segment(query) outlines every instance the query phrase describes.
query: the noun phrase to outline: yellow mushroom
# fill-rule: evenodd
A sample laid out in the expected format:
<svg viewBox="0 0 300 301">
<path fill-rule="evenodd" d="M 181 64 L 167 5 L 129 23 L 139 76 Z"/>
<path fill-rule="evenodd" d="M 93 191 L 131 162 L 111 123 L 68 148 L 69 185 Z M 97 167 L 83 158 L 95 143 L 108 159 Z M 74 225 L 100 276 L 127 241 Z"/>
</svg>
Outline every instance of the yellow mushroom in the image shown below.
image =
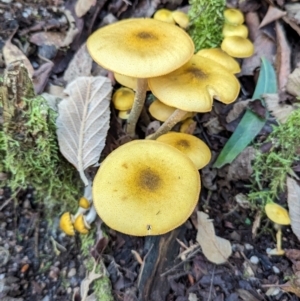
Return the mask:
<svg viewBox="0 0 300 301">
<path fill-rule="evenodd" d="M 200 177 L 197 169 L 190 159 L 175 148 L 164 143 L 150 140 L 136 140 L 127 143 L 114 150 L 102 163 L 95 177 L 93 184 L 93 200 L 95 208 L 99 216 L 109 227 L 123 233 L 137 236 L 158 235 L 166 233 L 179 226 L 186 221 L 193 211 L 198 201 L 200 189 Z"/>
<path fill-rule="evenodd" d="M 183 121 L 180 127 L 180 132 L 183 133 L 187 133 L 192 134 L 188 131 L 194 131 L 194 130 L 196 126 L 196 121 L 192 118 L 187 118 L 187 119 Z"/>
<path fill-rule="evenodd" d="M 120 119 L 127 120 L 129 116 L 130 112 L 130 110 L 122 111 L 121 110 L 118 112 L 118 116 Z"/>
<path fill-rule="evenodd" d="M 200 56 L 208 58 L 218 63 L 224 67 L 230 72 L 235 74 L 240 72 L 241 71 L 239 63 L 232 57 L 225 52 L 220 48 L 211 48 L 207 49 L 202 49 L 195 54 Z"/>
<path fill-rule="evenodd" d="M 114 106 L 117 110 L 126 111 L 131 109 L 133 104 L 135 95 L 134 91 L 130 89 L 125 87 L 121 87 L 115 91 L 113 95 L 112 100 Z"/>
<path fill-rule="evenodd" d="M 147 137 L 147 139 L 155 139 L 169 131 L 175 124 L 179 122 L 186 112 L 209 112 L 212 108 L 213 98 L 214 98 L 226 104 L 232 103 L 237 97 L 240 90 L 240 85 L 235 76 L 219 64 L 209 59 L 195 54 L 185 65 L 166 75 L 149 79 L 148 83 L 153 94 L 164 103 L 177 109 L 164 123 L 157 132 Z"/>
<path fill-rule="evenodd" d="M 244 25 L 243 24 L 239 25 L 235 25 L 227 24 L 225 23 L 222 30 L 222 33 L 224 37 L 233 36 L 239 36 L 245 38 L 249 37 L 248 36 L 248 28 Z"/>
<path fill-rule="evenodd" d="M 238 9 L 230 8 L 226 9 L 225 9 L 223 13 L 225 20 L 225 22 L 234 25 L 240 25 L 244 23 L 244 16 L 242 12 Z"/>
<path fill-rule="evenodd" d="M 94 222 L 95 218 L 96 218 L 97 214 L 93 205 L 91 207 L 87 215 L 82 214 L 78 215 L 74 222 L 74 229 L 80 233 L 83 234 L 87 234 L 89 231 L 91 227 L 91 223 Z"/>
<path fill-rule="evenodd" d="M 153 19 L 161 21 L 172 24 L 175 24 L 175 21 L 170 10 L 166 9 L 160 9 L 156 11 L 153 17 Z"/>
<path fill-rule="evenodd" d="M 95 61 L 100 65 L 111 71 L 137 78 L 137 84 L 134 104 L 127 122 L 127 132 L 130 136 L 134 136 L 136 124 L 144 105 L 145 98 L 147 87 L 147 78 L 154 77 L 169 73 L 183 65 L 190 59 L 194 52 L 194 45 L 192 40 L 186 32 L 180 28 L 171 24 L 152 19 L 144 18 L 123 20 L 106 26 L 93 33 L 87 40 L 87 47 L 90 54 Z"/>
<path fill-rule="evenodd" d="M 172 14 L 172 16 L 176 23 L 177 24 L 182 28 L 186 30 L 189 25 L 189 18 L 187 14 L 181 11 L 173 11 Z"/>
<path fill-rule="evenodd" d="M 229 36 L 224 38 L 221 44 L 221 49 L 229 55 L 236 58 L 244 58 L 252 56 L 254 52 L 254 46 L 252 42 L 248 39 L 242 37 L 236 36 Z"/>
<path fill-rule="evenodd" d="M 165 104 L 157 99 L 156 99 L 150 104 L 149 109 L 149 111 L 151 115 L 151 116 L 160 121 L 164 122 L 173 114 L 176 109 L 177 108 L 171 107 Z M 184 116 L 183 116 L 181 120 L 183 120 L 192 116 L 194 114 L 191 112 L 186 112 L 188 113 Z"/>
<path fill-rule="evenodd" d="M 192 160 L 195 165 L 197 169 L 201 169 L 209 163 L 211 159 L 211 152 L 208 146 L 203 141 L 196 137 L 192 135 L 184 133 L 172 132 L 162 135 L 156 139 L 157 141 L 165 143 L 172 146 L 176 148 L 186 155 Z"/>
<path fill-rule="evenodd" d="M 73 223 L 72 214 L 71 216 L 70 212 L 66 212 L 61 216 L 59 225 L 61 230 L 67 234 L 67 235 L 74 236 L 75 234 Z"/>
<path fill-rule="evenodd" d="M 277 230 L 276 238 L 277 242 L 277 248 L 270 251 L 269 254 L 272 255 L 282 255 L 284 254 L 284 250 L 282 248 L 282 233 L 281 226 L 284 225 L 290 225 L 291 221 L 287 210 L 281 206 L 275 203 L 269 203 L 265 205 L 265 212 L 269 219 L 275 223 L 275 227 Z"/>
</svg>

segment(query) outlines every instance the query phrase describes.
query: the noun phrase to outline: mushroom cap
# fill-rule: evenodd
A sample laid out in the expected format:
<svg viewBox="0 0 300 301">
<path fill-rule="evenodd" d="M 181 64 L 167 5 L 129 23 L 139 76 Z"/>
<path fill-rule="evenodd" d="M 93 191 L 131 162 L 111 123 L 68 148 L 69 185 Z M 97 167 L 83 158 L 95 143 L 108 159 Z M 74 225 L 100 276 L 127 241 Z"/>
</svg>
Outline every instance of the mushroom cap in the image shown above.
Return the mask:
<svg viewBox="0 0 300 301">
<path fill-rule="evenodd" d="M 72 221 L 72 217 L 70 213 L 71 212 L 64 212 L 60 219 L 60 223 L 59 225 L 61 230 L 67 234 L 67 235 L 74 236 L 75 234 L 74 227 Z"/>
<path fill-rule="evenodd" d="M 233 57 L 240 58 L 244 58 L 252 56 L 254 52 L 254 46 L 252 42 L 248 39 L 243 38 L 238 36 L 231 36 L 229 37 L 225 37 L 222 42 L 221 47 L 221 49 L 231 56 Z"/>
<path fill-rule="evenodd" d="M 88 198 L 82 197 L 81 197 L 79 201 L 79 206 L 83 208 L 84 209 L 88 209 L 90 206 L 90 202 L 86 199 Z"/>
<path fill-rule="evenodd" d="M 209 163 L 211 159 L 211 152 L 208 146 L 200 139 L 192 135 L 184 133 L 172 132 L 162 135 L 156 139 L 157 141 L 165 143 L 170 145 L 176 148 L 186 155 L 192 160 L 195 165 L 197 169 L 201 169 Z"/>
<path fill-rule="evenodd" d="M 192 118 L 189 118 L 185 119 L 182 123 L 180 127 L 180 132 L 183 133 L 188 133 L 188 131 L 194 130 L 196 126 L 196 121 Z"/>
<path fill-rule="evenodd" d="M 194 52 L 194 45 L 192 40 L 186 32 L 177 26 L 160 21 L 146 18 L 130 19 L 120 21 L 106 26 L 93 33 L 87 40 L 87 47 L 90 54 L 95 61 L 100 65 L 115 72 L 129 76 L 139 78 L 146 78 L 163 75 L 173 71 L 183 65 L 190 59 Z"/>
<path fill-rule="evenodd" d="M 129 88 L 135 91 L 137 90 L 137 79 L 136 77 L 132 77 L 124 75 L 114 72 L 114 76 L 117 82 L 121 84 L 121 85 Z M 150 90 L 148 86 L 147 89 L 148 92 Z"/>
<path fill-rule="evenodd" d="M 120 119 L 127 120 L 129 116 L 130 112 L 130 110 L 122 111 L 121 110 L 118 112 L 118 116 Z"/>
<path fill-rule="evenodd" d="M 121 87 L 115 91 L 113 95 L 112 100 L 114 107 L 118 110 L 124 111 L 128 110 L 132 108 L 134 102 L 135 94 L 131 89 L 125 87 Z"/>
<path fill-rule="evenodd" d="M 265 211 L 268 218 L 275 223 L 281 225 L 288 225 L 291 223 L 288 211 L 286 209 L 279 205 L 275 203 L 267 203 L 265 206 Z"/>
<path fill-rule="evenodd" d="M 159 235 L 170 231 L 184 223 L 192 213 L 198 201 L 200 189 L 200 176 L 196 168 L 190 159 L 175 148 L 166 144 L 152 140 L 136 140 L 125 144 L 116 149 L 103 161 L 95 177 L 93 184 L 93 199 L 95 208 L 100 217 L 109 227 L 123 233 L 136 236 Z"/>
<path fill-rule="evenodd" d="M 175 24 L 175 21 L 170 10 L 166 9 L 158 9 L 153 16 L 153 19 L 161 21 L 172 24 Z"/>
<path fill-rule="evenodd" d="M 157 99 L 156 99 L 150 104 L 149 109 L 149 111 L 152 117 L 162 122 L 166 121 L 174 112 L 177 109 L 173 107 L 171 107 L 165 104 Z M 193 114 L 192 112 L 188 112 L 183 118 L 182 120 L 192 116 Z"/>
<path fill-rule="evenodd" d="M 248 29 L 245 25 L 241 24 L 242 25 L 237 25 L 227 24 L 225 23 L 222 30 L 222 33 L 224 37 L 233 36 L 239 36 L 245 38 L 249 37 L 248 36 Z"/>
<path fill-rule="evenodd" d="M 208 58 L 218 63 L 224 67 L 230 72 L 235 74 L 240 72 L 241 71 L 239 63 L 233 58 L 225 52 L 220 48 L 210 48 L 208 49 L 203 49 L 197 52 L 196 55 L 200 55 L 200 56 Z"/>
<path fill-rule="evenodd" d="M 76 229 L 79 233 L 83 234 L 87 234 L 89 231 L 89 230 L 86 226 L 85 219 L 84 221 L 84 217 L 81 213 L 75 220 L 74 225 L 75 231 Z"/>
<path fill-rule="evenodd" d="M 244 16 L 242 12 L 238 9 L 230 8 L 226 9 L 225 9 L 223 13 L 225 20 L 225 22 L 234 25 L 239 25 L 244 23 Z"/>
<path fill-rule="evenodd" d="M 151 90 L 154 95 L 163 102 L 168 105 L 183 110 L 190 112 L 209 112 L 212 108 L 213 98 L 227 104 L 233 102 L 237 97 L 241 86 L 235 76 L 219 64 L 209 59 L 198 55 L 194 55 L 189 62 L 178 69 L 166 75 L 148 79 L 148 83 Z"/>
<path fill-rule="evenodd" d="M 181 28 L 186 29 L 188 27 L 189 23 L 189 18 L 187 14 L 181 11 L 173 11 L 172 14 L 172 16 L 175 21 Z"/>
</svg>

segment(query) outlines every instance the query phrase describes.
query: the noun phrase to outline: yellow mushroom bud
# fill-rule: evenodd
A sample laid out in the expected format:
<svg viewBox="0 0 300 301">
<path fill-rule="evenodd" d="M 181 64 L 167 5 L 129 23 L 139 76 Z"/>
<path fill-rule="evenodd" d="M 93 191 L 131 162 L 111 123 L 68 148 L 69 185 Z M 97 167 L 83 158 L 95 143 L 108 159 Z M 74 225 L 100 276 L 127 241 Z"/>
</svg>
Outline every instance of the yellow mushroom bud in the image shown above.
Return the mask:
<svg viewBox="0 0 300 301">
<path fill-rule="evenodd" d="M 249 37 L 248 36 L 248 28 L 244 25 L 243 24 L 239 25 L 235 25 L 227 24 L 225 23 L 222 30 L 222 33 L 224 37 L 235 36 L 239 36 L 245 38 Z"/>
<path fill-rule="evenodd" d="M 188 27 L 189 23 L 189 19 L 188 15 L 181 11 L 173 11 L 172 14 L 172 16 L 176 23 L 177 24 L 182 28 L 185 29 Z"/>
<path fill-rule="evenodd" d="M 75 230 L 82 234 L 87 234 L 90 228 L 89 225 L 86 224 L 84 216 L 81 213 L 76 219 L 74 223 L 74 226 Z"/>
<path fill-rule="evenodd" d="M 157 20 L 172 24 L 175 24 L 175 20 L 173 19 L 172 12 L 170 10 L 166 9 L 160 9 L 154 14 L 153 18 Z"/>
<path fill-rule="evenodd" d="M 240 10 L 232 8 L 227 8 L 229 9 L 225 9 L 223 15 L 224 13 L 225 22 L 234 25 L 239 25 L 244 23 L 244 16 L 242 12 Z"/>
<path fill-rule="evenodd" d="M 115 108 L 118 110 L 122 110 L 122 111 L 131 109 L 133 105 L 135 94 L 131 89 L 124 87 L 120 87 L 122 88 L 117 89 L 113 95 L 112 100 L 113 103 Z"/>
<path fill-rule="evenodd" d="M 82 197 L 81 197 L 79 201 L 79 206 L 85 209 L 88 209 L 90 206 L 90 202 L 86 199 L 88 198 Z"/>
<path fill-rule="evenodd" d="M 59 225 L 61 230 L 67 234 L 67 235 L 74 236 L 75 234 L 72 217 L 73 216 L 69 213 L 71 212 L 66 212 L 61 216 Z"/>
</svg>

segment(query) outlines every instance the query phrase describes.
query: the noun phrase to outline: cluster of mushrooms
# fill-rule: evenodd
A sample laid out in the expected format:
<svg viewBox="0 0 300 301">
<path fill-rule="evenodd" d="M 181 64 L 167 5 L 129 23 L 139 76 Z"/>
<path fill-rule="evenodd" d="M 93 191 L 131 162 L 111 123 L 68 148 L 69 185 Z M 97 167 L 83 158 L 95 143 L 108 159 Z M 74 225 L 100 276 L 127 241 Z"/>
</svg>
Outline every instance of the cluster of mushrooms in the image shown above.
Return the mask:
<svg viewBox="0 0 300 301">
<path fill-rule="evenodd" d="M 189 123 L 194 113 L 211 111 L 214 98 L 226 104 L 235 102 L 240 90 L 240 84 L 234 74 L 239 72 L 239 65 L 233 58 L 220 49 L 206 49 L 194 54 L 194 44 L 189 35 L 175 23 L 184 28 L 189 22 L 180 20 L 173 14 L 171 23 L 155 19 L 145 18 L 123 20 L 99 29 L 88 38 L 87 47 L 92 58 L 101 66 L 113 72 L 117 81 L 124 86 L 114 94 L 112 100 L 116 109 L 120 111 L 119 117 L 127 120 L 127 134 L 134 139 L 136 125 L 144 106 L 147 91 L 151 91 L 156 99 L 149 107 L 150 115 L 163 122 L 159 130 L 142 140 L 134 140 L 123 145 L 108 155 L 101 165 L 94 179 L 92 187 L 88 188 L 79 203 L 79 210 L 74 216 L 68 212 L 61 217 L 60 227 L 67 234 L 74 235 L 76 231 L 87 234 L 91 223 L 98 215 L 111 228 L 126 234 L 140 236 L 163 234 L 172 230 L 186 221 L 197 205 L 201 184 L 199 170 L 210 162 L 211 156 L 208 146 L 198 138 L 183 131 L 186 127 L 182 126 L 182 132 L 169 132 L 175 125 L 188 119 Z"/>
</svg>

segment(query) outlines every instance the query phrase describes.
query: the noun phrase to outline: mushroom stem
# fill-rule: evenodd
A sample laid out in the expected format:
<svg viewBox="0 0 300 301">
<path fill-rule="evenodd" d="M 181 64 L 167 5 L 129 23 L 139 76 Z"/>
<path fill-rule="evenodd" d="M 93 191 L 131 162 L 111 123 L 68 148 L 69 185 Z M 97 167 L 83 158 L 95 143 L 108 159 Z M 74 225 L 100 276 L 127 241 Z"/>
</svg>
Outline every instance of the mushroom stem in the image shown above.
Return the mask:
<svg viewBox="0 0 300 301">
<path fill-rule="evenodd" d="M 281 227 L 279 227 L 277 232 L 276 235 L 277 245 L 277 249 L 278 253 L 282 253 L 283 252 L 282 247 L 282 232 Z"/>
<path fill-rule="evenodd" d="M 167 119 L 155 133 L 148 136 L 145 138 L 148 139 L 154 140 L 156 139 L 160 136 L 166 133 L 172 129 L 177 123 L 181 121 L 183 117 L 187 114 L 187 111 L 184 111 L 180 109 L 176 109 L 172 115 Z"/>
<path fill-rule="evenodd" d="M 97 214 L 95 209 L 93 205 L 92 205 L 89 212 L 88 213 L 85 217 L 85 221 L 90 225 L 96 218 Z"/>
<path fill-rule="evenodd" d="M 147 79 L 143 78 L 138 78 L 137 81 L 137 87 L 135 95 L 134 103 L 127 120 L 127 127 L 126 131 L 129 136 L 134 137 L 136 125 L 143 108 L 146 96 L 147 87 L 148 83 L 147 84 Z"/>
</svg>

